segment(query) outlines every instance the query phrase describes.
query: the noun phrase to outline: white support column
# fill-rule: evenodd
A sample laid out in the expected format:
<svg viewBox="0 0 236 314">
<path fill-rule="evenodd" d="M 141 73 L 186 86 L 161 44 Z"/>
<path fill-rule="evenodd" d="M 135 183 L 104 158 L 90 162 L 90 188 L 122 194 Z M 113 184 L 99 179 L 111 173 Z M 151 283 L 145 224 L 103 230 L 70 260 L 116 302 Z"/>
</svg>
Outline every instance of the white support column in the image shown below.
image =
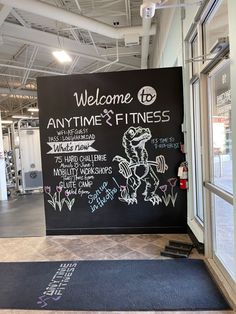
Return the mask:
<svg viewBox="0 0 236 314">
<path fill-rule="evenodd" d="M 7 188 L 6 183 L 5 166 L 4 152 L 3 143 L 2 129 L 1 118 L 1 111 L 0 114 L 0 200 L 7 200 Z"/>
</svg>

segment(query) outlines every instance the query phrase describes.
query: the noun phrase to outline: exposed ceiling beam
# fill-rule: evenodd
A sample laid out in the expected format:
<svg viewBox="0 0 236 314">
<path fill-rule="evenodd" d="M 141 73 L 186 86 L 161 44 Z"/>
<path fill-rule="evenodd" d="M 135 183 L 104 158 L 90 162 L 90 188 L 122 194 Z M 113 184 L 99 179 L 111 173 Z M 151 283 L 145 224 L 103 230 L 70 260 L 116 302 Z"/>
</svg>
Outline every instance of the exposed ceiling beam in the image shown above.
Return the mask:
<svg viewBox="0 0 236 314">
<path fill-rule="evenodd" d="M 126 34 L 137 34 L 140 36 L 148 35 L 143 31 L 143 26 L 127 27 L 123 27 L 117 28 L 95 20 L 81 15 L 76 14 L 72 12 L 54 6 L 47 3 L 35 0 L 0 0 L 0 3 L 14 7 L 24 11 L 51 19 L 59 21 L 68 25 L 72 25 L 101 35 L 115 39 L 123 39 Z M 149 29 L 149 35 L 154 35 L 156 31 L 155 25 Z"/>
<path fill-rule="evenodd" d="M 92 35 L 90 31 L 88 31 L 88 33 L 90 37 L 95 50 L 97 54 L 98 56 L 99 54 L 99 52 L 94 40 Z M 78 0 L 75 0 L 75 2 L 79 13 L 80 15 L 82 11 L 79 3 Z"/>
<path fill-rule="evenodd" d="M 91 33 L 91 32 L 88 31 L 88 33 L 92 43 L 97 54 L 98 56 L 99 54 L 99 52 L 95 42 Z"/>
<path fill-rule="evenodd" d="M 75 30 L 76 29 L 71 28 L 73 29 L 70 29 L 70 31 L 74 39 L 80 43 L 80 40 L 78 35 Z"/>
<path fill-rule="evenodd" d="M 13 89 L 0 87 L 0 95 L 3 94 L 1 95 L 7 94 L 18 95 L 22 96 L 37 97 L 37 92 L 35 91 L 19 89 Z"/>
<path fill-rule="evenodd" d="M 31 69 L 36 58 L 39 47 L 38 46 L 34 46 L 31 56 L 29 61 L 28 66 L 29 69 L 26 70 L 24 74 L 24 76 L 21 83 L 23 85 L 25 85 L 28 79 L 30 73 L 30 69 Z"/>
<path fill-rule="evenodd" d="M 80 58 L 79 56 L 76 56 L 72 62 L 68 70 L 67 69 L 67 74 L 72 74 Z"/>
<path fill-rule="evenodd" d="M 65 75 L 64 73 L 60 72 L 53 71 L 44 69 L 30 68 L 26 66 L 21 66 L 17 65 L 9 64 L 0 63 L 0 67 L 10 68 L 14 69 L 23 70 L 30 70 L 31 72 L 35 72 L 47 74 L 54 75 Z"/>
<path fill-rule="evenodd" d="M 20 75 L 12 74 L 4 73 L 0 73 L 0 76 L 12 78 L 18 78 L 22 79 L 22 76 Z M 28 79 L 32 81 L 32 80 L 36 80 L 36 78 L 29 77 Z"/>
<path fill-rule="evenodd" d="M 13 115 L 14 114 L 18 113 L 27 108 L 37 103 L 37 100 L 33 100 L 33 101 L 25 103 L 20 103 L 16 108 L 14 107 L 10 108 L 9 105 L 7 106 L 6 107 L 4 103 L 4 105 L 0 105 L 0 107 L 5 107 L 6 110 L 7 108 L 8 113 L 5 114 L 5 117 L 9 117 Z"/>
<path fill-rule="evenodd" d="M 11 11 L 12 8 L 10 6 L 4 5 L 0 8 L 0 26 L 2 25 L 5 20 L 8 16 Z"/>
<path fill-rule="evenodd" d="M 16 12 L 14 8 L 13 10 L 12 8 L 11 13 L 21 24 L 22 25 L 25 27 L 30 27 L 30 25 Z"/>
<path fill-rule="evenodd" d="M 82 12 L 81 7 L 78 0 L 75 0 L 76 5 L 80 13 Z"/>
<path fill-rule="evenodd" d="M 62 49 L 59 45 L 59 41 L 63 43 L 63 48 L 72 54 L 89 59 L 94 60 L 100 61 L 106 63 L 110 63 L 112 60 L 102 58 L 98 56 L 96 52 L 92 50 L 90 45 L 82 45 L 77 41 L 65 38 L 64 37 L 58 40 L 58 36 L 53 34 L 17 25 L 10 23 L 5 22 L 1 28 L 2 35 L 7 37 L 15 41 L 26 43 L 37 46 L 53 50 L 54 49 Z M 136 69 L 140 68 L 139 60 L 134 57 L 129 59 L 129 64 L 119 61 L 119 66 L 126 66 L 132 69 Z M 139 45 L 134 47 L 124 47 L 126 48 L 119 47 L 120 58 L 124 52 L 133 52 L 133 54 L 138 55 L 140 54 L 140 49 Z M 109 54 L 109 49 L 98 48 L 101 55 Z"/>
<path fill-rule="evenodd" d="M 90 64 L 84 67 L 80 70 L 80 73 L 86 73 L 90 71 L 88 70 L 90 70 L 98 64 L 98 61 L 95 61 L 91 63 Z"/>
<path fill-rule="evenodd" d="M 8 60 L 11 62 L 11 61 L 15 61 L 27 50 L 28 46 L 29 45 L 26 44 L 22 45 L 18 51 L 13 55 L 12 60 Z"/>
<path fill-rule="evenodd" d="M 125 5 L 126 9 L 127 19 L 128 26 L 131 26 L 131 11 L 130 4 L 130 0 L 125 0 Z"/>
<path fill-rule="evenodd" d="M 0 0 L 0 3 L 11 6 L 20 10 L 21 10 L 44 17 L 54 20 L 59 21 L 67 25 L 72 25 L 86 30 L 92 32 L 114 39 L 125 39 L 125 36 L 132 34 L 138 35 L 139 37 L 143 37 L 142 44 L 141 55 L 142 53 L 141 64 L 141 68 L 148 68 L 147 62 L 149 49 L 149 43 L 150 35 L 154 35 L 156 31 L 155 25 L 151 25 L 151 19 L 147 19 L 143 18 L 143 26 L 129 27 L 123 27 L 117 28 L 93 19 L 87 17 L 82 15 L 79 15 L 61 8 L 59 8 L 47 3 L 35 0 Z"/>
<path fill-rule="evenodd" d="M 24 44 L 23 44 L 19 50 L 13 55 L 11 59 L 6 61 L 7 64 L 11 64 L 17 60 L 17 58 L 19 58 L 25 51 L 28 47 L 28 45 Z M 8 69 L 4 69 L 6 70 L 2 70 L 3 72 Z M 0 62 L 6 62 L 4 61 L 0 60 L 2 61 Z"/>
<path fill-rule="evenodd" d="M 111 10 L 103 10 L 99 8 L 100 9 L 95 9 L 86 13 L 86 16 L 96 19 L 96 18 L 107 17 L 107 16 L 112 17 L 121 17 L 126 16 L 126 12 Z M 118 27 L 117 29 L 119 29 Z M 133 33 L 132 31 L 131 33 Z"/>
<path fill-rule="evenodd" d="M 121 2 L 122 1 L 124 0 L 114 0 L 116 1 L 109 2 L 105 4 L 101 5 L 99 5 L 99 9 L 103 8 L 101 9 L 103 9 L 114 5 Z"/>
</svg>

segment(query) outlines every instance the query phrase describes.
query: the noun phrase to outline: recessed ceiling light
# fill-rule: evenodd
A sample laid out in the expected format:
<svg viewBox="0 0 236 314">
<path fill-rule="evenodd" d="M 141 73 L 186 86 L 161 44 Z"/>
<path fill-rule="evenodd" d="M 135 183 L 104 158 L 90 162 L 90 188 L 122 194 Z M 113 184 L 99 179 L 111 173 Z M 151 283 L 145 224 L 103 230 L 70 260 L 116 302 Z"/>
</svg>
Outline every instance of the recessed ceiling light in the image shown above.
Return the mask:
<svg viewBox="0 0 236 314">
<path fill-rule="evenodd" d="M 27 111 L 32 112 L 38 112 L 40 110 L 37 108 L 28 108 Z"/>
<path fill-rule="evenodd" d="M 72 59 L 68 53 L 66 51 L 62 50 L 59 51 L 58 49 L 57 51 L 53 51 L 52 53 L 55 58 L 61 63 L 68 63 L 72 61 Z"/>
</svg>

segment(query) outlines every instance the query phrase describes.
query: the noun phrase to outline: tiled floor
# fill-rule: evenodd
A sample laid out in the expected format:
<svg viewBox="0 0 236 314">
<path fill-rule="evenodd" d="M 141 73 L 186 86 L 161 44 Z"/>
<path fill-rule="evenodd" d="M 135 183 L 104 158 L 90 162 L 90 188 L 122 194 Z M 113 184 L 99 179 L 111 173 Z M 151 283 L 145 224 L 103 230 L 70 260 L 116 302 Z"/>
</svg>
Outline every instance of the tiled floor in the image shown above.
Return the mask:
<svg viewBox="0 0 236 314">
<path fill-rule="evenodd" d="M 165 258 L 160 256 L 160 252 L 171 239 L 191 242 L 187 235 L 101 235 L 97 236 L 92 235 L 80 236 L 59 236 L 37 237 L 13 238 L 0 238 L 0 261 L 46 261 L 67 260 L 112 259 L 156 259 Z M 0 314 L 20 314 L 27 313 L 38 314 L 36 313 L 53 314 L 57 313 L 64 314 L 66 313 L 91 314 L 111 313 L 116 314 L 143 313 L 147 314 L 162 313 L 165 312 L 100 312 L 44 311 L 8 310 L 0 310 Z M 194 249 L 190 258 L 203 258 Z M 234 313 L 232 312 L 214 312 L 216 314 L 225 313 Z M 199 312 L 196 314 L 213 313 L 213 312 Z M 189 312 L 182 312 L 185 314 L 191 313 Z M 179 312 L 169 312 L 172 313 L 181 313 Z"/>
<path fill-rule="evenodd" d="M 168 242 L 171 239 L 185 241 L 190 241 L 187 235 L 183 234 L 181 235 L 91 235 L 69 236 L 28 237 L 22 238 L 0 238 L 0 261 L 45 261 L 68 260 L 101 259 L 151 259 L 164 258 L 160 256 L 160 252 Z M 202 257 L 194 250 L 190 257 Z"/>
</svg>

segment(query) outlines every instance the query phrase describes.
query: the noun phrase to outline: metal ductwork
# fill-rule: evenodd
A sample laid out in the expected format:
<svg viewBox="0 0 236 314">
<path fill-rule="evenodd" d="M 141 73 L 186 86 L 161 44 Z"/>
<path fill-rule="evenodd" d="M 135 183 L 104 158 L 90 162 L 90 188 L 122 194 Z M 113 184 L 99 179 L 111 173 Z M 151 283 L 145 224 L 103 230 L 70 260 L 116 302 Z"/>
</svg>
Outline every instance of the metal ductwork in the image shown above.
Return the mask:
<svg viewBox="0 0 236 314">
<path fill-rule="evenodd" d="M 151 19 L 147 19 L 143 18 L 143 26 L 127 27 L 116 28 L 90 18 L 71 12 L 65 10 L 37 0 L 0 0 L 0 2 L 4 5 L 22 10 L 27 12 L 45 17 L 62 22 L 66 24 L 74 26 L 108 37 L 116 39 L 124 39 L 125 35 L 130 34 L 137 34 L 141 37 L 143 37 L 142 41 L 141 62 L 141 68 L 147 68 L 147 61 L 149 46 L 149 39 L 150 35 L 154 35 L 156 31 L 155 25 L 151 26 Z"/>
<path fill-rule="evenodd" d="M 144 34 L 142 38 L 141 49 L 141 67 L 142 69 L 146 69 L 148 66 L 148 58 L 149 46 L 150 34 L 149 34 L 151 27 L 151 23 L 152 19 L 150 18 L 144 18 L 143 16 L 142 22 L 143 20 L 142 26 L 143 24 L 143 28 Z"/>
<path fill-rule="evenodd" d="M 143 28 L 139 26 L 135 27 L 128 27 L 116 28 L 90 18 L 71 12 L 65 10 L 40 1 L 34 0 L 0 0 L 0 3 L 12 7 L 28 12 L 62 22 L 66 24 L 75 26 L 79 28 L 85 29 L 90 31 L 96 33 L 112 38 L 117 39 L 123 39 L 125 34 L 136 33 L 140 36 L 144 36 Z M 153 26 L 150 30 L 150 35 L 155 35 L 155 27 Z"/>
</svg>

